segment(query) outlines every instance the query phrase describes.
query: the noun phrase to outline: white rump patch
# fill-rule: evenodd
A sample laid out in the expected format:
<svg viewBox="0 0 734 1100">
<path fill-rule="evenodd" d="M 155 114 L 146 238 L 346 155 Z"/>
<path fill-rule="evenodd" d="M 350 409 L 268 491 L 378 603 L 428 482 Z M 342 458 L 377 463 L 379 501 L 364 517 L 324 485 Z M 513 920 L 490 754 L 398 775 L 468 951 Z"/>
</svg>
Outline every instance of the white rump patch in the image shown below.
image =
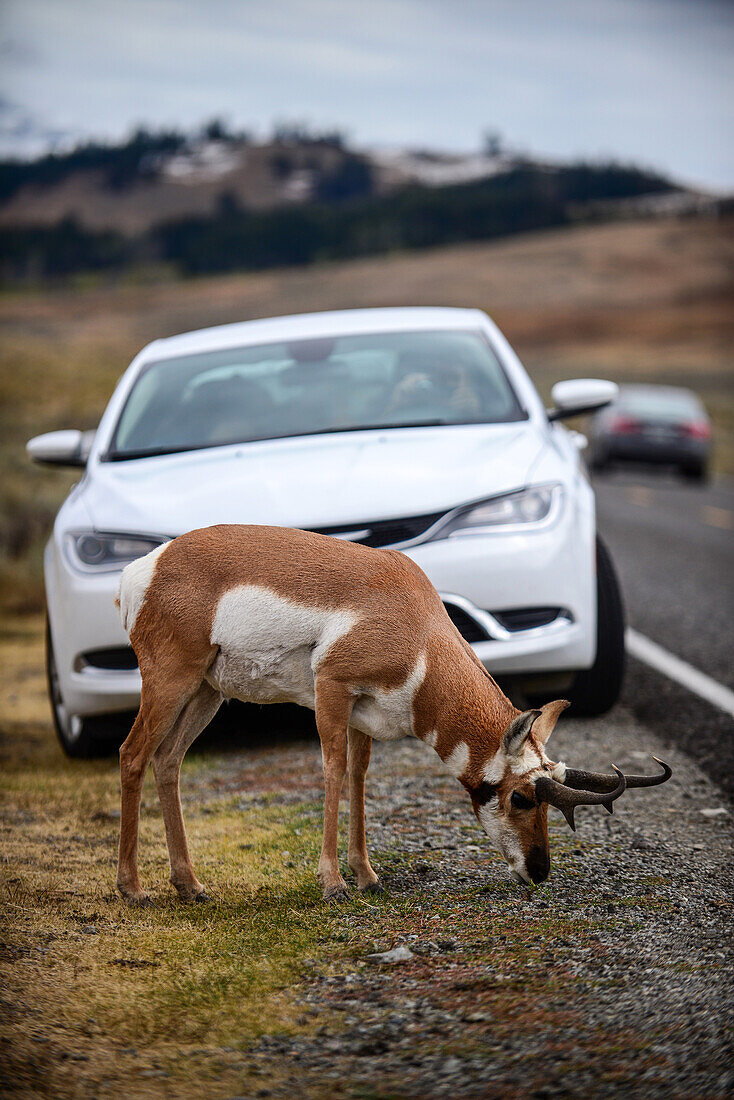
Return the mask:
<svg viewBox="0 0 734 1100">
<path fill-rule="evenodd" d="M 437 731 L 433 730 L 426 733 L 422 739 L 428 746 L 434 749 L 436 748 L 437 740 Z"/>
<path fill-rule="evenodd" d="M 129 635 L 133 628 L 155 570 L 158 557 L 167 547 L 169 543 L 165 542 L 154 549 L 144 556 L 132 562 L 125 567 L 122 573 L 118 592 L 119 610 L 123 627 Z"/>
<path fill-rule="evenodd" d="M 444 761 L 446 767 L 451 774 L 458 779 L 462 777 L 468 767 L 470 755 L 468 745 L 464 742 L 459 742 L 448 757 Z"/>
<path fill-rule="evenodd" d="M 221 649 L 207 678 L 225 697 L 257 702 L 293 702 L 313 708 L 315 704 L 314 678 L 321 662 L 333 644 L 352 629 L 359 617 L 355 612 L 342 609 L 320 609 L 285 598 L 262 586 L 242 585 L 227 591 L 218 602 L 211 633 L 211 642 Z"/>
</svg>

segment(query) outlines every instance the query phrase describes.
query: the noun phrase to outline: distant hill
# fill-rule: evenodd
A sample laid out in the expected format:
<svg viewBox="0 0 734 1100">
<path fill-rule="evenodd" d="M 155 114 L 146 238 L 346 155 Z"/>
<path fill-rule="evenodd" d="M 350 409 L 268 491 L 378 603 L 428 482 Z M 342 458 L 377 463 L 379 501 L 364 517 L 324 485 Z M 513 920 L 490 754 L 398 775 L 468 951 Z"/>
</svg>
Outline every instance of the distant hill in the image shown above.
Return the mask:
<svg viewBox="0 0 734 1100">
<path fill-rule="evenodd" d="M 494 150 L 485 155 L 459 156 L 439 153 L 398 151 L 367 154 L 350 149 L 338 133 L 315 134 L 296 128 L 283 128 L 260 145 L 213 122 L 198 135 L 140 130 L 119 145 L 85 144 L 64 154 L 50 154 L 30 162 L 0 161 L 0 277 L 5 284 L 59 278 L 86 271 L 116 272 L 163 263 L 184 275 L 233 270 L 252 270 L 485 239 L 616 215 L 614 204 L 674 198 L 683 194 L 672 182 L 651 172 L 615 164 L 544 165 Z"/>
<path fill-rule="evenodd" d="M 120 145 L 86 144 L 64 154 L 50 154 L 33 162 L 0 161 L 0 226 L 49 226 L 69 217 L 86 230 L 112 230 L 129 235 L 140 234 L 165 219 L 212 214 L 224 200 L 252 210 L 316 201 L 337 201 L 378 191 L 378 173 L 366 158 L 346 148 L 338 134 L 311 135 L 297 130 L 278 133 L 266 144 L 252 144 L 244 134 L 231 134 L 215 126 L 191 138 L 177 132 L 152 133 L 141 129 Z"/>
</svg>

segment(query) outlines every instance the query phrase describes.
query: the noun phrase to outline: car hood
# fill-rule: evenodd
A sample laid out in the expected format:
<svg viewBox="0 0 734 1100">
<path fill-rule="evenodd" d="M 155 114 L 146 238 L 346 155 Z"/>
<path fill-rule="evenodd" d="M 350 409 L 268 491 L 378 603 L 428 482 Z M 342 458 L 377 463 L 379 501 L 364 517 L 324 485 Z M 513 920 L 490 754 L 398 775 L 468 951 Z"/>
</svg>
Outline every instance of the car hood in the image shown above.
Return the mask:
<svg viewBox="0 0 734 1100">
<path fill-rule="evenodd" d="M 84 500 L 96 529 L 176 535 L 193 528 L 219 523 L 259 523 L 310 528 L 379 519 L 427 514 L 521 487 L 544 445 L 543 436 L 535 424 L 524 422 L 516 424 L 442 427 L 357 432 L 266 441 L 120 462 L 101 462 L 89 471 L 83 487 Z"/>
</svg>

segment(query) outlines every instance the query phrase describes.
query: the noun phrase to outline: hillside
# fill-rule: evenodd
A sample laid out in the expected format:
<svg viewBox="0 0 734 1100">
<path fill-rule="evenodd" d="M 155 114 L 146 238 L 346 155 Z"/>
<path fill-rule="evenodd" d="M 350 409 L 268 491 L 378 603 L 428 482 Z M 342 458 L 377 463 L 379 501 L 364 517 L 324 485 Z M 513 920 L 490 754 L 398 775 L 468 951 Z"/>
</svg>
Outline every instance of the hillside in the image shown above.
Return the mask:
<svg viewBox="0 0 734 1100">
<path fill-rule="evenodd" d="M 356 166 L 365 164 L 357 155 L 343 148 L 337 137 L 295 141 L 277 140 L 257 145 L 236 137 L 186 140 L 181 135 L 170 135 L 167 140 L 150 135 L 132 148 L 124 146 L 40 159 L 35 165 L 5 165 L 5 187 L 0 167 L 0 226 L 49 226 L 70 218 L 86 230 L 98 232 L 113 230 L 127 236 L 140 235 L 161 222 L 196 215 L 213 215 L 223 200 L 257 211 L 330 197 L 330 189 L 346 180 L 346 198 L 380 189 L 381 183 L 368 167 L 360 173 Z"/>
<path fill-rule="evenodd" d="M 655 173 L 616 163 L 546 164 L 501 153 L 460 157 L 437 153 L 365 154 L 348 148 L 340 136 L 285 132 L 260 145 L 214 128 L 194 139 L 177 133 L 154 134 L 141 130 L 120 146 L 85 145 L 64 154 L 50 154 L 34 162 L 0 161 L 0 279 L 7 285 L 57 280 L 85 272 L 114 275 L 158 267 L 183 275 L 258 270 L 491 239 L 571 224 L 630 216 L 630 204 L 644 207 L 703 201 Z"/>
</svg>

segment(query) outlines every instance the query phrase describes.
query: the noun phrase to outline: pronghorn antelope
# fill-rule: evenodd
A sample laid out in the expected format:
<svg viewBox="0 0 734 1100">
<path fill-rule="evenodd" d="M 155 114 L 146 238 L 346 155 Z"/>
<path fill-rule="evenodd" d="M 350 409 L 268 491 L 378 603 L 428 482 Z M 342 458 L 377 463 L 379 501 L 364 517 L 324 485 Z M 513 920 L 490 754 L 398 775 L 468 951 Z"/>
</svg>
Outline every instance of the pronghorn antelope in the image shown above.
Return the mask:
<svg viewBox="0 0 734 1100">
<path fill-rule="evenodd" d="M 350 808 L 348 862 L 361 892 L 382 889 L 368 858 L 365 836 L 364 793 L 372 739 L 387 741 L 413 736 L 429 744 L 470 795 L 475 815 L 520 883 L 544 882 L 549 872 L 547 806 L 558 806 L 574 829 L 574 807 L 601 803 L 609 812 L 626 787 L 655 785 L 672 774 L 666 764 L 658 776 L 608 775 L 574 771 L 547 758 L 545 747 L 566 701 L 560 700 L 521 713 L 502 692 L 450 620 L 437 592 L 419 567 L 399 551 L 372 548 L 313 533 L 276 527 L 223 525 L 191 531 L 124 568 L 118 599 L 122 620 L 138 658 L 142 679 L 141 709 L 121 750 L 121 829 L 117 886 L 126 901 L 144 902 L 137 866 L 139 808 L 144 775 L 152 759 L 165 825 L 173 885 L 184 900 L 207 897 L 189 858 L 179 792 L 180 766 L 186 751 L 226 699 L 271 703 L 288 701 L 314 708 L 322 750 L 325 792 L 323 842 L 317 874 L 326 900 L 347 894 L 337 855 L 338 805 L 344 777 L 349 772 Z"/>
</svg>

